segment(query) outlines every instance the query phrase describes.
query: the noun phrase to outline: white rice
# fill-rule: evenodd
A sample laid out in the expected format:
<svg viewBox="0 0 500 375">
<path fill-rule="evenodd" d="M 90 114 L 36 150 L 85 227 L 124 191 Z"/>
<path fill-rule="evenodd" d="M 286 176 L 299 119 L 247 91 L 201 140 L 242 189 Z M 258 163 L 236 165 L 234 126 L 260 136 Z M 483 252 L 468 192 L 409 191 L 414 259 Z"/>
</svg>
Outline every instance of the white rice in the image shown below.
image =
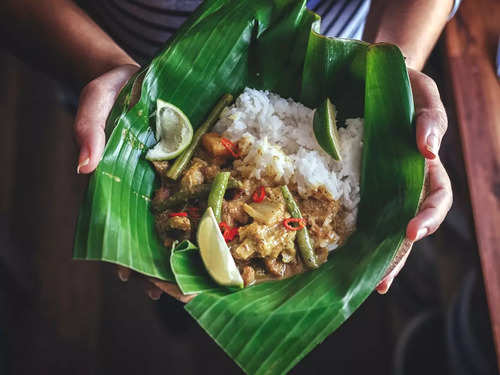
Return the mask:
<svg viewBox="0 0 500 375">
<path fill-rule="evenodd" d="M 242 163 L 252 167 L 251 175 L 259 179 L 262 174 L 272 172 L 277 182 L 296 183 L 300 194 L 305 197 L 322 185 L 336 200 L 340 200 L 348 213 L 344 223 L 349 229 L 354 230 L 357 212 L 357 206 L 360 200 L 359 189 L 362 143 L 363 120 L 359 118 L 346 120 L 346 127 L 339 127 L 341 162 L 336 161 L 320 148 L 316 140 L 312 126 L 314 111 L 290 99 L 285 99 L 273 93 L 249 88 L 245 88 L 244 92 L 238 97 L 234 105 L 224 111 L 215 126 L 214 130 L 235 142 L 244 137 L 248 138 L 251 144 L 249 151 Z"/>
</svg>

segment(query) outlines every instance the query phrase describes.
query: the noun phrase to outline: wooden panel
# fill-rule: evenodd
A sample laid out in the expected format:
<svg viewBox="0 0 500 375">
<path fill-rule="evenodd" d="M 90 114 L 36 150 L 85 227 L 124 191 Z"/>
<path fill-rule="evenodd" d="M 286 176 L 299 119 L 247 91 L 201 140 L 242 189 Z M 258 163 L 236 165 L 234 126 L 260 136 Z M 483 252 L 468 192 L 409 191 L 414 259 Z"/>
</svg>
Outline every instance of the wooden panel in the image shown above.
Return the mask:
<svg viewBox="0 0 500 375">
<path fill-rule="evenodd" d="M 496 342 L 497 354 L 500 364 L 500 86 L 496 74 L 495 58 L 497 45 L 500 34 L 500 2 L 496 0 L 465 0 L 454 20 L 449 23 L 445 33 L 445 38 L 448 66 L 451 79 L 459 126 L 474 218 L 474 222 L 487 294 L 494 337 Z"/>
<path fill-rule="evenodd" d="M 5 181 L 0 176 L 0 185 L 7 195 L 5 206 L 9 221 L 9 228 L 13 244 L 7 248 L 2 248 L 2 265 L 10 273 L 6 287 L 8 295 L 8 317 L 6 327 L 8 342 L 8 360 L 11 373 L 20 374 L 52 373 L 93 374 L 97 366 L 96 350 L 100 333 L 101 285 L 101 264 L 72 262 L 71 253 L 77 211 L 86 182 L 84 177 L 76 178 L 75 166 L 76 154 L 72 131 L 72 115 L 59 104 L 57 84 L 42 75 L 34 72 L 16 59 L 0 51 L 0 60 L 5 66 L 5 91 L 0 97 L 0 114 L 4 115 L 2 129 L 6 130 L 9 137 L 0 139 L 0 144 L 7 150 L 1 167 L 9 172 Z"/>
<path fill-rule="evenodd" d="M 14 58 L 8 55 L 3 54 L 0 50 L 0 78 L 4 89 L 0 91 L 0 118 L 2 122 L 2 135 L 0 151 L 0 164 L 2 167 L 0 189 L 0 215 L 5 214 L 9 211 L 11 203 L 9 199 L 12 191 L 14 188 L 13 184 L 14 170 L 14 162 L 13 158 L 15 154 L 16 128 L 9 125 L 15 122 L 15 118 L 14 113 L 11 109 L 15 104 L 18 98 L 19 90 L 16 81 L 19 77 L 19 68 L 14 63 Z"/>
</svg>

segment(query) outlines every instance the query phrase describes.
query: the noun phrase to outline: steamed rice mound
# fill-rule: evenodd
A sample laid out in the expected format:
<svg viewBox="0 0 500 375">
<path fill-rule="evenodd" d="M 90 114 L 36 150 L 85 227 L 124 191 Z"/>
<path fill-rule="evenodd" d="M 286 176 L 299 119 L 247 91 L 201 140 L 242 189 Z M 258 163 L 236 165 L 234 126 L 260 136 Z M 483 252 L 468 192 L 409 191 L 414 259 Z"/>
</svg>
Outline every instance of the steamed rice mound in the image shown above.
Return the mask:
<svg viewBox="0 0 500 375">
<path fill-rule="evenodd" d="M 339 127 L 340 151 L 343 161 L 336 161 L 319 147 L 314 135 L 312 126 L 314 111 L 290 99 L 285 99 L 273 93 L 246 88 L 233 105 L 224 111 L 214 129 L 235 143 L 244 140 L 248 148 L 244 158 L 238 167 L 241 173 L 259 179 L 264 175 L 272 177 L 275 182 L 285 184 L 296 184 L 298 192 L 302 197 L 306 198 L 321 189 L 326 191 L 334 199 L 341 203 L 346 213 L 344 220 L 346 228 L 351 232 L 355 229 L 357 208 L 360 198 L 359 187 L 363 129 L 363 120 L 359 118 L 346 120 L 345 127 Z"/>
</svg>

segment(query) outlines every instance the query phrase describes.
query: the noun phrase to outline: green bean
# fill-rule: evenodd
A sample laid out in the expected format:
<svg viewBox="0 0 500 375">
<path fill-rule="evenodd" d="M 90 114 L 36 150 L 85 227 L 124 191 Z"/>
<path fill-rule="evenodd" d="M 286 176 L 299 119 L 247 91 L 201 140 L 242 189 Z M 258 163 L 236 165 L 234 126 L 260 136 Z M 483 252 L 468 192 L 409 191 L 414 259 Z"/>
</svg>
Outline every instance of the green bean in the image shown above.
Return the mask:
<svg viewBox="0 0 500 375">
<path fill-rule="evenodd" d="M 214 107 L 205 121 L 195 132 L 192 140 L 189 146 L 181 154 L 167 172 L 166 176 L 176 181 L 191 159 L 196 148 L 199 144 L 203 135 L 214 125 L 223 109 L 229 105 L 233 100 L 233 96 L 230 94 L 225 94 Z"/>
<path fill-rule="evenodd" d="M 211 183 L 195 185 L 191 190 L 183 189 L 173 194 L 165 200 L 157 203 L 152 207 L 155 212 L 160 212 L 168 208 L 173 208 L 185 203 L 190 199 L 201 198 L 209 195 L 212 185 Z M 227 189 L 232 189 L 241 188 L 241 182 L 231 177 L 230 177 L 227 185 Z"/>
<path fill-rule="evenodd" d="M 303 228 L 297 231 L 297 241 L 301 257 L 304 263 L 308 268 L 313 269 L 318 268 L 319 266 L 316 255 L 314 251 L 312 243 L 306 226 Z M 287 186 L 286 185 L 281 187 L 282 193 L 286 203 L 288 210 L 293 218 L 303 218 L 299 208 Z"/>
<path fill-rule="evenodd" d="M 216 176 L 213 182 L 208 199 L 208 207 L 211 207 L 217 222 L 221 222 L 221 215 L 223 199 L 227 188 L 228 182 L 230 176 L 230 172 L 219 172 Z"/>
</svg>

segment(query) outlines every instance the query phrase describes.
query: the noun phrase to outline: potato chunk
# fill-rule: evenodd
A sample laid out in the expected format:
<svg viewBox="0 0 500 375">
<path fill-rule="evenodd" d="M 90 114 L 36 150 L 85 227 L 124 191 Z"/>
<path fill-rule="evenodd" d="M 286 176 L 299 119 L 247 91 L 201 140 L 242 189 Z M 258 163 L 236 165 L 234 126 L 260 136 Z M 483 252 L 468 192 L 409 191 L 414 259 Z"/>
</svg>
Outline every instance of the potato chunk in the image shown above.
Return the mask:
<svg viewBox="0 0 500 375">
<path fill-rule="evenodd" d="M 184 231 L 190 231 L 191 229 L 191 225 L 190 221 L 188 217 L 176 216 L 174 216 L 169 218 L 167 223 L 170 228 L 173 229 Z"/>
<path fill-rule="evenodd" d="M 210 153 L 214 157 L 230 157 L 231 155 L 230 151 L 224 147 L 221 141 L 222 137 L 216 133 L 207 133 L 202 136 L 202 144 L 206 151 Z"/>
<path fill-rule="evenodd" d="M 285 212 L 284 204 L 278 202 L 274 202 L 267 200 L 257 203 L 243 204 L 243 208 L 246 213 L 257 221 L 264 224 L 270 225 L 275 224 L 283 220 Z"/>
</svg>

